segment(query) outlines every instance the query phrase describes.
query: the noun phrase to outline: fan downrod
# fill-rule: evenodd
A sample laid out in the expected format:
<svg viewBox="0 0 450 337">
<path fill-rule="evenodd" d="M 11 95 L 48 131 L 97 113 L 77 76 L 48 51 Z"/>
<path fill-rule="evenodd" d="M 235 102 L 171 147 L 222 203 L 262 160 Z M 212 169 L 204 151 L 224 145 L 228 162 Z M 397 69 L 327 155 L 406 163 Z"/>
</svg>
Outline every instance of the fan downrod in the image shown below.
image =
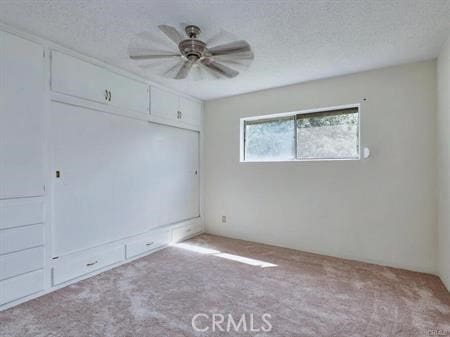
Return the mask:
<svg viewBox="0 0 450 337">
<path fill-rule="evenodd" d="M 194 25 L 189 25 L 185 27 L 185 31 L 188 37 L 192 39 L 197 39 L 201 32 L 201 30 L 198 26 Z"/>
</svg>

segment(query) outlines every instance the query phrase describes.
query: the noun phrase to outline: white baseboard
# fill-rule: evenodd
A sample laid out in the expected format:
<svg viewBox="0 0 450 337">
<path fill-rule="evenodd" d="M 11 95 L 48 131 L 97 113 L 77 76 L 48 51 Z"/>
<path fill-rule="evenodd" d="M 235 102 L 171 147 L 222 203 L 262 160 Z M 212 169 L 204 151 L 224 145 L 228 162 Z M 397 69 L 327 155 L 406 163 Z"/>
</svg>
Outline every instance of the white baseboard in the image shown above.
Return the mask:
<svg viewBox="0 0 450 337">
<path fill-rule="evenodd" d="M 311 249 L 303 249 L 300 247 L 294 247 L 286 245 L 282 245 L 273 242 L 262 240 L 257 241 L 253 239 L 246 236 L 241 236 L 208 229 L 205 225 L 205 233 L 208 234 L 252 242 L 284 248 L 296 250 L 300 252 L 310 253 L 320 255 L 344 259 L 347 260 L 371 264 L 416 272 L 434 275 L 439 276 L 435 269 L 429 268 L 424 268 L 420 266 L 410 265 L 406 265 L 381 261 L 374 259 L 368 259 L 357 257 L 351 255 L 345 254 L 333 255 L 328 252 Z"/>
</svg>

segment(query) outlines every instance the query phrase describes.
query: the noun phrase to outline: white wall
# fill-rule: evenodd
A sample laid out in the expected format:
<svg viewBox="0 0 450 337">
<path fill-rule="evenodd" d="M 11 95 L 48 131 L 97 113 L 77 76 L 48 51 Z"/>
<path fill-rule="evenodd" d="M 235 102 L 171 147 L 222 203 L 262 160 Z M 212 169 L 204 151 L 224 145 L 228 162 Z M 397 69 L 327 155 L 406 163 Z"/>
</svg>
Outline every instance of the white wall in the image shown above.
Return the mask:
<svg viewBox="0 0 450 337">
<path fill-rule="evenodd" d="M 439 241 L 438 245 L 439 249 L 438 254 L 438 268 L 440 276 L 442 280 L 450 291 L 450 198 L 449 194 L 450 188 L 450 95 L 450 36 L 449 39 L 443 47 L 438 59 L 437 67 L 438 89 L 438 187 L 439 196 L 438 217 L 438 235 Z"/>
<path fill-rule="evenodd" d="M 437 198 L 435 177 L 436 173 L 436 61 L 427 61 L 273 89 L 206 102 L 205 123 L 205 211 L 207 231 L 216 234 L 266 243 L 308 251 L 428 272 L 436 273 L 436 230 Z M 370 159 L 358 161 L 295 162 L 273 163 L 239 163 L 239 119 L 243 117 L 361 102 L 362 145 L 370 147 L 372 155 Z M 227 215 L 227 224 L 221 224 L 221 215 Z"/>
</svg>

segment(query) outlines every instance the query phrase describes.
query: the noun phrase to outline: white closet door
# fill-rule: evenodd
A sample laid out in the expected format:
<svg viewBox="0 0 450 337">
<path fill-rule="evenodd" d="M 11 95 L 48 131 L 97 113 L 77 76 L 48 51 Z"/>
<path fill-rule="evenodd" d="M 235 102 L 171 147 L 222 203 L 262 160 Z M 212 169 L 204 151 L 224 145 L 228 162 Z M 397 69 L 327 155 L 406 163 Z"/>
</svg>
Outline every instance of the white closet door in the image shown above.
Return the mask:
<svg viewBox="0 0 450 337">
<path fill-rule="evenodd" d="M 52 50 L 51 75 L 51 89 L 57 92 L 92 101 L 105 104 L 107 103 L 108 95 L 107 91 L 110 90 L 108 80 L 109 72 L 103 68 L 84 61 L 63 53 Z"/>
<path fill-rule="evenodd" d="M 186 123 L 190 124 L 194 126 L 201 126 L 202 105 L 201 103 L 182 97 L 180 97 L 180 110 L 182 113 L 182 121 Z"/>
<path fill-rule="evenodd" d="M 108 83 L 111 93 L 109 104 L 124 109 L 142 113 L 149 114 L 149 86 L 142 82 L 137 81 L 115 73 L 110 72 L 108 75 Z"/>
<path fill-rule="evenodd" d="M 177 120 L 177 113 L 179 109 L 179 97 L 171 92 L 160 89 L 156 87 L 151 87 L 151 115 L 154 116 L 172 120 Z"/>
<path fill-rule="evenodd" d="M 78 250 L 88 248 L 144 232 L 159 226 L 176 222 L 198 216 L 198 175 L 194 173 L 198 166 L 198 132 L 150 123 L 55 102 L 51 102 L 51 127 L 54 164 L 53 171 L 60 171 L 60 178 L 54 177 L 53 247 L 55 255 L 61 255 Z"/>
<path fill-rule="evenodd" d="M 44 62 L 42 46 L 8 33 L 0 32 L 0 198 L 32 196 L 38 196 L 43 194 L 43 152 L 42 129 L 44 93 Z"/>
<path fill-rule="evenodd" d="M 180 129 L 178 132 L 178 141 L 172 149 L 172 158 L 171 167 L 166 168 L 171 172 L 170 179 L 167 183 L 170 187 L 171 191 L 169 195 L 171 202 L 167 209 L 170 209 L 168 223 L 171 223 L 200 216 L 199 215 L 199 188 L 198 155 L 198 148 L 199 144 L 198 139 L 198 132 Z"/>
<path fill-rule="evenodd" d="M 199 217 L 200 213 L 199 206 L 199 199 L 200 195 L 199 190 L 199 178 L 200 174 L 199 169 L 199 133 L 191 131 L 190 139 L 189 143 L 191 148 L 192 159 L 190 173 L 190 179 L 186 180 L 189 182 L 185 203 L 187 206 L 188 210 L 187 218 Z"/>
</svg>

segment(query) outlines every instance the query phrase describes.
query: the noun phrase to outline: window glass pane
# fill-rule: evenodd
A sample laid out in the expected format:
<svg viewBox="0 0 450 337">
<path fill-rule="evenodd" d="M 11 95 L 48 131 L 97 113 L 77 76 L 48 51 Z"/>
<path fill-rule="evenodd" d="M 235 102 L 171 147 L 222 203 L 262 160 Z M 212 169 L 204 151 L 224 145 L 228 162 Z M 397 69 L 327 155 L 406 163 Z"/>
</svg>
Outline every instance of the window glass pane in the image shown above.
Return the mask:
<svg viewBox="0 0 450 337">
<path fill-rule="evenodd" d="M 276 119 L 267 121 L 247 122 L 245 124 L 245 160 L 265 161 L 278 160 L 291 160 L 295 158 L 295 132 L 294 117 L 287 119 Z"/>
<path fill-rule="evenodd" d="M 358 134 L 359 115 L 356 109 L 348 109 L 339 111 L 307 114 L 303 115 L 297 115 L 297 159 L 350 159 L 359 157 Z"/>
</svg>

